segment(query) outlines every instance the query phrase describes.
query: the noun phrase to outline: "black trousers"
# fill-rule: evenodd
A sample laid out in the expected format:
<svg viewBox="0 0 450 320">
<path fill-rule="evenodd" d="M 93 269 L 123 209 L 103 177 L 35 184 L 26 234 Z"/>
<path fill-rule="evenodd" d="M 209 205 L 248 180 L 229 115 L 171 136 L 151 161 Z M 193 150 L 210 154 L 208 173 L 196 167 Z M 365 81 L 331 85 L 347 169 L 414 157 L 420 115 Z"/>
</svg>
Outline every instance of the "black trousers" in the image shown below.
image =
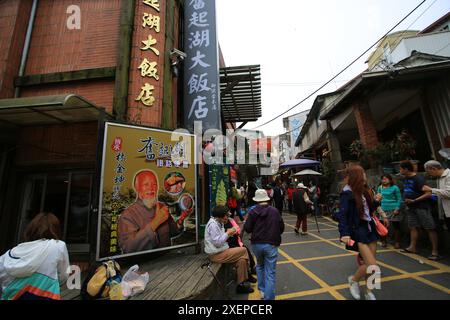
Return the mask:
<svg viewBox="0 0 450 320">
<path fill-rule="evenodd" d="M 444 218 L 448 233 L 449 231 L 450 233 L 450 218 L 444 217 L 446 218 Z"/>
</svg>

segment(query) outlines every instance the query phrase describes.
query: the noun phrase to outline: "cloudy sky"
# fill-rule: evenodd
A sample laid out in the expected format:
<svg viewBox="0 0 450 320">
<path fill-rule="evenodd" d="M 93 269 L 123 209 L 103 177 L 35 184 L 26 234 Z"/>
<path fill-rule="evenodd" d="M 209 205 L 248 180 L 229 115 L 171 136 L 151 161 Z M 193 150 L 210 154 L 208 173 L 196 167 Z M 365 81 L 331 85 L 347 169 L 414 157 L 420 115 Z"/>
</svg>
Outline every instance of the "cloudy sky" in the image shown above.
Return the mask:
<svg viewBox="0 0 450 320">
<path fill-rule="evenodd" d="M 261 65 L 263 115 L 259 122 L 246 124 L 245 129 L 253 129 L 293 106 L 318 88 L 360 55 L 419 4 L 421 0 L 278 0 L 217 0 L 218 37 L 227 66 L 233 66 L 257 64 Z M 450 0 L 428 0 L 394 31 L 408 29 L 421 30 L 445 14 L 450 11 Z M 319 93 L 324 93 L 333 91 L 366 69 L 366 62 L 369 52 L 333 83 Z M 269 136 L 283 133 L 282 118 L 311 108 L 314 99 L 310 99 L 279 119 L 259 129 Z"/>
</svg>

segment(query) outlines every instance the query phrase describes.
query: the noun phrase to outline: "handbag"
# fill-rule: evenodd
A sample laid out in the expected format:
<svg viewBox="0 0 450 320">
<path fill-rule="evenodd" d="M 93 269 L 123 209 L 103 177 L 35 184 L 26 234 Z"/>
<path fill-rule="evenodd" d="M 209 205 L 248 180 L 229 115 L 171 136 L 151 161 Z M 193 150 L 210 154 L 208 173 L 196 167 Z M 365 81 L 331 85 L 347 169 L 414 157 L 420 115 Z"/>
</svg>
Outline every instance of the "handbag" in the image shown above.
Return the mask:
<svg viewBox="0 0 450 320">
<path fill-rule="evenodd" d="M 377 233 L 380 235 L 378 236 L 384 237 L 388 235 L 388 230 L 380 220 L 375 216 L 372 217 L 374 218 L 372 218 L 375 224 Z"/>
</svg>

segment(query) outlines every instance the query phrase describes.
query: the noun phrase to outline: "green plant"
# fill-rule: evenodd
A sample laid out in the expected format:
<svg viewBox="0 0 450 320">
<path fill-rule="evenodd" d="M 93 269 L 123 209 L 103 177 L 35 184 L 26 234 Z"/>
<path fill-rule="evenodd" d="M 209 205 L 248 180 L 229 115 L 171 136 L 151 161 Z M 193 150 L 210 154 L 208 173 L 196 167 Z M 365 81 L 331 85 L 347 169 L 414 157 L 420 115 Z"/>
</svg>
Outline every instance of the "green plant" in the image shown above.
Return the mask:
<svg viewBox="0 0 450 320">
<path fill-rule="evenodd" d="M 390 142 L 390 146 L 392 150 L 394 159 L 398 161 L 407 159 L 411 159 L 415 154 L 415 150 L 417 143 L 415 139 L 404 129 L 400 134 L 397 134 L 396 138 Z"/>
<path fill-rule="evenodd" d="M 349 149 L 350 153 L 358 159 L 358 160 L 362 158 L 365 152 L 365 149 L 361 141 L 359 140 L 354 140 L 351 145 L 350 143 Z"/>
</svg>

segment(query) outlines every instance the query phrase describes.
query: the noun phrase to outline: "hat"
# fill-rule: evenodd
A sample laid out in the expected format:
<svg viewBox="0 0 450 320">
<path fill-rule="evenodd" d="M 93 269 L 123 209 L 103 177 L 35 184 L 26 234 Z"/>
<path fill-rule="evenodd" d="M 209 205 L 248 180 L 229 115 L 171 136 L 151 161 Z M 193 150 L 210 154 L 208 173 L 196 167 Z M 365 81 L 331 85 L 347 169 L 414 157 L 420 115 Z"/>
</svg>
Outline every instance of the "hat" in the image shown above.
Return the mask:
<svg viewBox="0 0 450 320">
<path fill-rule="evenodd" d="M 260 189 L 258 189 L 255 193 L 255 197 L 252 199 L 256 202 L 263 202 L 270 201 L 270 199 L 267 194 L 266 190 Z"/>
<path fill-rule="evenodd" d="M 303 183 L 299 183 L 297 187 L 297 188 L 302 189 L 307 189 L 307 188 Z"/>
</svg>

